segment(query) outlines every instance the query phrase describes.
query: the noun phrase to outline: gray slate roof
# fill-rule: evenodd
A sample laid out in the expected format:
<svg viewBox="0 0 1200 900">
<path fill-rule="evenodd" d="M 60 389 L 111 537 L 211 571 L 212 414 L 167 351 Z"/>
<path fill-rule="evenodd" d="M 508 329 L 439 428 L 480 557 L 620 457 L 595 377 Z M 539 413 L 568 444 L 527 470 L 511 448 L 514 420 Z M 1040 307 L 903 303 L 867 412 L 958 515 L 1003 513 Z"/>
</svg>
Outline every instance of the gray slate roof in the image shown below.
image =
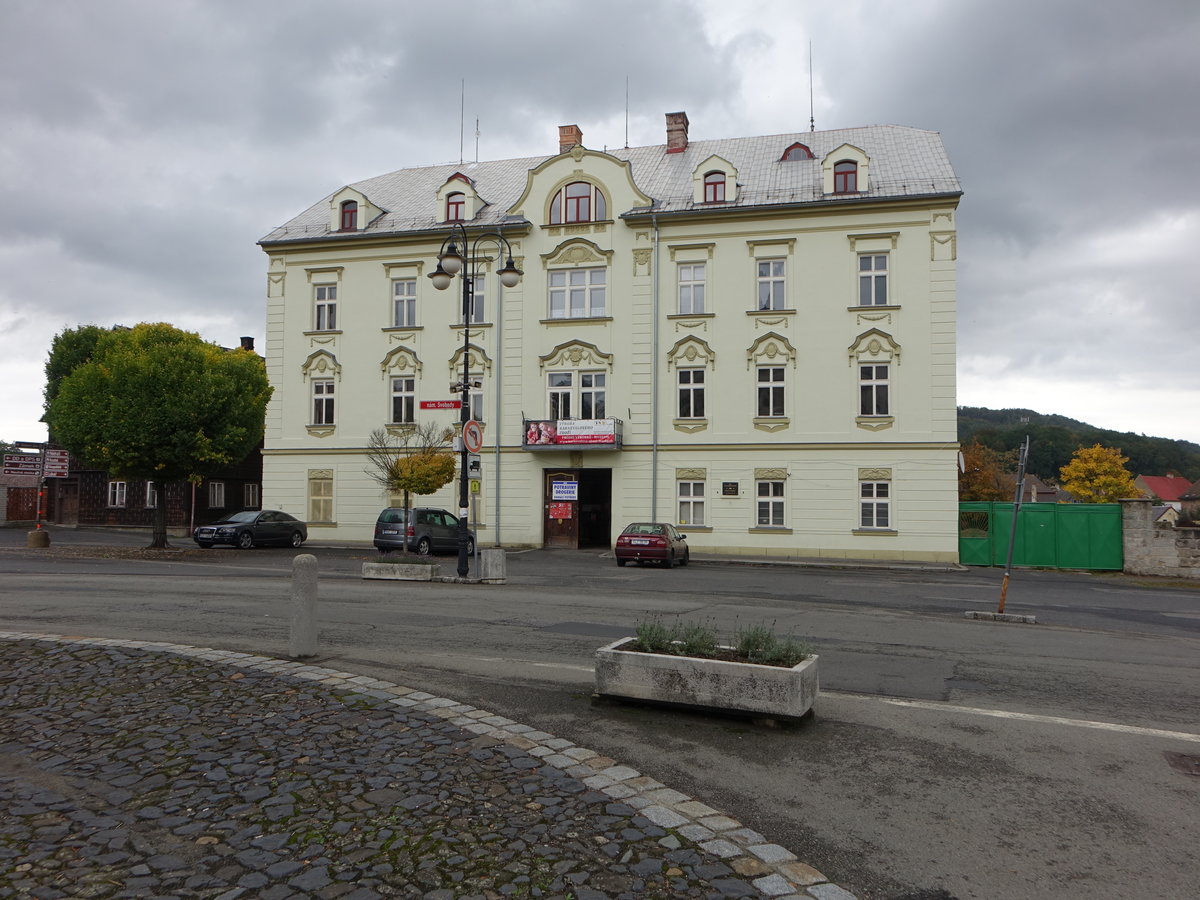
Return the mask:
<svg viewBox="0 0 1200 900">
<path fill-rule="evenodd" d="M 695 168 L 714 154 L 732 163 L 738 173 L 738 197 L 728 208 L 760 207 L 781 204 L 858 201 L 957 193 L 962 192 L 938 133 L 904 126 L 884 125 L 856 128 L 691 142 L 683 152 L 667 154 L 665 144 L 608 151 L 613 157 L 630 161 L 635 184 L 655 201 L 653 211 L 664 214 L 685 212 L 694 208 L 692 178 Z M 557 154 L 544 156 L 402 169 L 351 184 L 386 213 L 357 232 L 342 235 L 331 231 L 329 202 L 334 192 L 264 237 L 262 243 L 310 240 L 325 237 L 352 239 L 358 236 L 441 230 L 444 226 L 435 198 L 438 189 L 457 171 L 471 178 L 487 206 L 467 224 L 492 227 L 512 222 L 506 213 L 524 192 L 528 171 Z M 862 149 L 870 159 L 870 191 L 839 199 L 823 194 L 821 159 L 846 142 Z M 785 150 L 797 141 L 811 149 L 814 159 L 779 162 Z M 631 211 L 609 209 L 609 215 L 615 218 Z"/>
</svg>

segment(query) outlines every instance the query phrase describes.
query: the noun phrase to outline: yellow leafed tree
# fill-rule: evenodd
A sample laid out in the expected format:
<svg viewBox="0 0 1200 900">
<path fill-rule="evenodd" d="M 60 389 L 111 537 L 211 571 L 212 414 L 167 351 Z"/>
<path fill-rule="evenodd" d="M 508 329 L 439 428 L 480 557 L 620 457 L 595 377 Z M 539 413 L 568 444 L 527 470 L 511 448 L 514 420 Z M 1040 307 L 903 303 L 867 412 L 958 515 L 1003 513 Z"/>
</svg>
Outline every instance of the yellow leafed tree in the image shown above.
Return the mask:
<svg viewBox="0 0 1200 900">
<path fill-rule="evenodd" d="M 1129 458 L 1122 456 L 1119 448 L 1107 448 L 1097 443 L 1089 448 L 1079 448 L 1069 463 L 1060 469 L 1062 487 L 1083 503 L 1113 503 L 1120 499 L 1133 498 L 1141 495 L 1134 483 L 1134 476 L 1124 467 Z"/>
</svg>

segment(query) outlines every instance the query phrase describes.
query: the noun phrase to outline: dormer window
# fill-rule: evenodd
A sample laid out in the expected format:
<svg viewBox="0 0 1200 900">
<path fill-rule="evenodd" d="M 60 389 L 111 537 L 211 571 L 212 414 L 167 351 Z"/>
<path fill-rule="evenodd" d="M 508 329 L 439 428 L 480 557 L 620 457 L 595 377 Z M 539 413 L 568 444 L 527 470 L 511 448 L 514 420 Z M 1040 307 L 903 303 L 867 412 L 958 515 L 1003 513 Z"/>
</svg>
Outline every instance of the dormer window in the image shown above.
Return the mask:
<svg viewBox="0 0 1200 900">
<path fill-rule="evenodd" d="M 358 204 L 357 201 L 349 200 L 343 202 L 340 207 L 340 231 L 352 231 L 357 230 Z"/>
<path fill-rule="evenodd" d="M 600 189 L 587 182 L 574 182 L 567 185 L 556 194 L 550 206 L 549 215 L 550 224 L 576 223 L 602 220 L 607 218 L 606 200 Z"/>
<path fill-rule="evenodd" d="M 797 142 L 788 147 L 780 159 L 780 161 L 791 161 L 813 159 L 813 155 L 810 149 L 804 144 Z"/>
<path fill-rule="evenodd" d="M 726 176 L 724 172 L 714 171 L 706 174 L 704 178 L 704 202 L 709 203 L 724 202 L 726 198 L 725 190 L 726 186 Z"/>
<path fill-rule="evenodd" d="M 449 222 L 465 220 L 465 195 L 461 192 L 455 192 L 446 196 L 446 214 L 445 219 Z"/>
<path fill-rule="evenodd" d="M 849 193 L 854 193 L 858 191 L 857 181 L 858 169 L 857 162 L 850 160 L 842 160 L 834 164 L 834 194 Z"/>
</svg>

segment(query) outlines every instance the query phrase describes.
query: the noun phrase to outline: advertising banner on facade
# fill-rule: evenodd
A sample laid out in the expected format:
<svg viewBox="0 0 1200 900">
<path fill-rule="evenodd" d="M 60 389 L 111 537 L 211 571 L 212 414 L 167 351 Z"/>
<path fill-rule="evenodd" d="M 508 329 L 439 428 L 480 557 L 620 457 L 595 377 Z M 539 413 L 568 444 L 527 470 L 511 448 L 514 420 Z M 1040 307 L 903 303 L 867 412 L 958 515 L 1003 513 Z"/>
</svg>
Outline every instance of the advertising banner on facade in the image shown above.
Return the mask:
<svg viewBox="0 0 1200 900">
<path fill-rule="evenodd" d="M 524 447 L 573 445 L 620 446 L 620 435 L 616 418 L 597 419 L 543 420 L 526 421 L 525 426 Z"/>
</svg>

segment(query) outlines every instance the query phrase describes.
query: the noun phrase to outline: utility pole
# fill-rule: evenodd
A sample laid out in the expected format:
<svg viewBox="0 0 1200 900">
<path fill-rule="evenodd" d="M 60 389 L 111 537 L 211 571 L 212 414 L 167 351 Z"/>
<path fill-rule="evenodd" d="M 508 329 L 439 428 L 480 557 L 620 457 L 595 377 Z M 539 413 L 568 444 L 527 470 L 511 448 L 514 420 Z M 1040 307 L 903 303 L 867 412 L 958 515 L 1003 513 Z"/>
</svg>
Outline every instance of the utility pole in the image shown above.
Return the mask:
<svg viewBox="0 0 1200 900">
<path fill-rule="evenodd" d="M 1020 449 L 1017 480 L 1013 505 L 1013 513 L 1006 562 L 1006 566 L 1003 578 L 998 610 L 998 614 L 1004 614 L 1006 597 L 1011 571 L 1019 511 L 1023 497 L 1026 467 L 1030 443 L 1028 435 Z"/>
</svg>

